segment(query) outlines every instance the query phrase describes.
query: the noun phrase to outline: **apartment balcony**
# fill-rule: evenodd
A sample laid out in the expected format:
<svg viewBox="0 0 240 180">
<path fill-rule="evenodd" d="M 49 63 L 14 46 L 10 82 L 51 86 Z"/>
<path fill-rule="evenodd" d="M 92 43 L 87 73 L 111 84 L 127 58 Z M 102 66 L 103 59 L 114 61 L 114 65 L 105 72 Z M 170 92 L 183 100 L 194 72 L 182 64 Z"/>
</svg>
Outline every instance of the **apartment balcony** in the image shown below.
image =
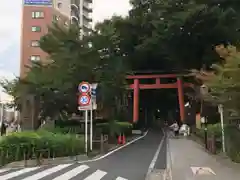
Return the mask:
<svg viewBox="0 0 240 180">
<path fill-rule="evenodd" d="M 73 17 L 74 18 L 78 20 L 79 20 L 79 10 L 75 9 L 71 9 L 71 19 Z"/>
<path fill-rule="evenodd" d="M 92 13 L 93 12 L 92 5 L 91 3 L 83 2 L 83 10 L 89 13 Z"/>
<path fill-rule="evenodd" d="M 83 25 L 83 27 L 82 28 L 85 35 L 89 34 L 92 30 L 93 29 L 87 26 Z"/>
<path fill-rule="evenodd" d="M 71 0 L 71 16 L 74 16 L 79 17 L 79 10 L 80 10 L 79 6 L 80 0 Z"/>
<path fill-rule="evenodd" d="M 88 15 L 90 14 L 85 13 L 83 13 L 83 20 L 89 22 L 87 23 L 92 22 L 92 17 Z"/>
<path fill-rule="evenodd" d="M 93 3 L 93 0 L 83 0 L 84 2 Z"/>
<path fill-rule="evenodd" d="M 80 2 L 80 0 L 71 0 L 71 6 L 75 6 L 75 7 L 79 8 Z"/>
<path fill-rule="evenodd" d="M 83 20 L 83 28 L 84 32 L 86 29 L 87 31 L 92 30 L 92 23 L 91 23 L 87 21 Z"/>
<path fill-rule="evenodd" d="M 73 16 L 71 16 L 71 24 L 79 25 L 79 19 L 77 17 Z"/>
</svg>

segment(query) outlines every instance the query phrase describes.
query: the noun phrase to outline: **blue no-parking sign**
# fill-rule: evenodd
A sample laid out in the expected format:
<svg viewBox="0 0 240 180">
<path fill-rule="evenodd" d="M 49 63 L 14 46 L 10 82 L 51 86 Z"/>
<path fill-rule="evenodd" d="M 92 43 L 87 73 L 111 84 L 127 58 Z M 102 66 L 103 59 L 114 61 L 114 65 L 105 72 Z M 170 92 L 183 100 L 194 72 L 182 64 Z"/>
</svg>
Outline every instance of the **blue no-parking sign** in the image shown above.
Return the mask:
<svg viewBox="0 0 240 180">
<path fill-rule="evenodd" d="M 91 96 L 85 95 L 80 95 L 79 98 L 79 105 L 81 106 L 85 106 L 89 105 L 91 100 L 90 97 Z"/>
</svg>

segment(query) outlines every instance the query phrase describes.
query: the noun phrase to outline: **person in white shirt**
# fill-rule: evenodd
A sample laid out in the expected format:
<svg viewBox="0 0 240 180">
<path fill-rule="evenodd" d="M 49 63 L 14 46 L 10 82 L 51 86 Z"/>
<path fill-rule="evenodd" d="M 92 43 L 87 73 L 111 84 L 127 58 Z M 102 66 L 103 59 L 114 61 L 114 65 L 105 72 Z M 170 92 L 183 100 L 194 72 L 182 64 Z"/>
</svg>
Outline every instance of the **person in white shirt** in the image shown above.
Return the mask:
<svg viewBox="0 0 240 180">
<path fill-rule="evenodd" d="M 180 128 L 179 130 L 179 134 L 183 134 L 185 136 L 189 136 L 190 134 L 190 128 L 187 124 L 183 124 Z"/>
<path fill-rule="evenodd" d="M 179 126 L 177 122 L 175 121 L 170 127 L 172 129 L 173 129 L 175 137 L 176 136 L 177 136 L 179 132 Z"/>
</svg>

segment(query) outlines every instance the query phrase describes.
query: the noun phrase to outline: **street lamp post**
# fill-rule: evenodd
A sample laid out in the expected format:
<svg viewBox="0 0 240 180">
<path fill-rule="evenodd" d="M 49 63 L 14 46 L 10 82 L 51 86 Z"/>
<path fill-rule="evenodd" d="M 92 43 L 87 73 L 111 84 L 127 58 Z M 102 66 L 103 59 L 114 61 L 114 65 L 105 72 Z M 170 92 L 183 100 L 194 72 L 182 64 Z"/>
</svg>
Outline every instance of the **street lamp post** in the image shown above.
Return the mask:
<svg viewBox="0 0 240 180">
<path fill-rule="evenodd" d="M 0 115 L 1 113 L 0 121 L 1 133 L 1 137 L 3 134 L 3 115 L 4 111 L 3 113 L 4 109 L 4 106 L 2 102 L 0 100 L 0 109 L 1 107 Z"/>
<path fill-rule="evenodd" d="M 225 140 L 224 124 L 223 120 L 224 122 L 223 111 L 223 105 L 221 104 L 219 105 L 218 106 L 218 110 L 220 114 L 221 123 L 221 127 L 222 139 L 222 149 L 223 153 L 226 153 Z"/>
<path fill-rule="evenodd" d="M 207 117 L 205 117 L 207 116 L 203 117 L 202 116 L 201 121 L 204 125 L 204 137 L 205 147 L 207 150 L 208 146 L 207 139 L 208 135 L 207 128 L 207 122 L 208 124 L 207 119 Z M 206 85 L 205 87 L 204 83 L 200 88 L 200 94 L 203 96 L 204 96 L 208 93 L 208 89 Z M 201 110 L 200 114 L 202 115 L 203 109 L 203 101 L 204 103 L 203 98 L 202 96 L 201 98 Z"/>
</svg>

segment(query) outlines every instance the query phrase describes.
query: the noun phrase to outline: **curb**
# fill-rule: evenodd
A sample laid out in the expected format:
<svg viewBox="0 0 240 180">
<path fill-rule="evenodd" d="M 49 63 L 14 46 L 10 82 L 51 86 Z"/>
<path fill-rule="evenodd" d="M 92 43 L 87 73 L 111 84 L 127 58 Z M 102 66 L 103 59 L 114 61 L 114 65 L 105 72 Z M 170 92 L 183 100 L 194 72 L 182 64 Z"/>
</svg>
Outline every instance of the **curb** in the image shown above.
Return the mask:
<svg viewBox="0 0 240 180">
<path fill-rule="evenodd" d="M 38 163 L 36 159 L 24 161 L 18 161 L 7 164 L 1 167 L 0 168 L 16 168 L 29 167 L 44 166 L 49 165 L 53 165 L 65 163 L 73 163 L 79 161 L 81 159 L 82 161 L 90 159 L 89 158 L 89 157 L 85 155 L 77 155 L 79 156 L 67 157 L 60 157 L 48 159 L 42 159 L 40 164 Z"/>
<path fill-rule="evenodd" d="M 166 157 L 167 161 L 167 167 L 164 174 L 164 180 L 173 180 L 172 173 L 172 167 L 173 163 L 172 159 L 171 150 L 170 150 L 171 148 L 169 144 L 169 136 L 168 132 L 166 132 L 167 136 L 166 135 L 167 149 L 167 154 L 166 152 L 167 158 Z"/>
</svg>

